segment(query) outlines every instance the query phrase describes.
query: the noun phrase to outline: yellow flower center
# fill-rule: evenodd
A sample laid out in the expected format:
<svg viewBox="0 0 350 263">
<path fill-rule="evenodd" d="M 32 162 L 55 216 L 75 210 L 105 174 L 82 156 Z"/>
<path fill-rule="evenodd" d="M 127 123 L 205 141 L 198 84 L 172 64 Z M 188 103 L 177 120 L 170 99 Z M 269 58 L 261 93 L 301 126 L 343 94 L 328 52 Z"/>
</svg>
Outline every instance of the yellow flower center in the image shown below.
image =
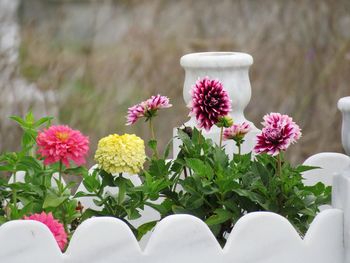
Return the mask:
<svg viewBox="0 0 350 263">
<path fill-rule="evenodd" d="M 66 132 L 56 132 L 55 137 L 64 142 L 65 141 L 69 138 L 69 134 Z"/>
</svg>

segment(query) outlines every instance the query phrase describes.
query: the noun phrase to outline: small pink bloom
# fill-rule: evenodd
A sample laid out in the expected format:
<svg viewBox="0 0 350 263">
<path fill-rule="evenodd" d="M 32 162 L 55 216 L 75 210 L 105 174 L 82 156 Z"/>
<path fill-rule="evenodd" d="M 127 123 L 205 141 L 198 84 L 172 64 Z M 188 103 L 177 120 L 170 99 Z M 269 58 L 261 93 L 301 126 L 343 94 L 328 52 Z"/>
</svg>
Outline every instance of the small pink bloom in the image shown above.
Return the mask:
<svg viewBox="0 0 350 263">
<path fill-rule="evenodd" d="M 231 110 L 231 102 L 229 98 L 228 93 L 225 91 L 221 82 L 217 80 L 212 80 L 208 77 L 202 78 L 204 79 L 199 79 L 196 83 L 192 88 L 191 93 L 192 99 L 190 105 L 190 114 L 196 117 L 198 124 L 199 128 L 203 128 L 208 131 L 213 125 L 217 123 L 219 118 L 227 115 Z"/>
<path fill-rule="evenodd" d="M 294 122 L 293 122 L 292 118 L 287 115 L 283 115 L 279 113 L 271 113 L 264 116 L 263 128 L 261 134 L 257 135 L 257 143 L 254 149 L 255 153 L 266 153 L 275 156 L 281 151 L 285 151 L 289 146 L 297 141 L 301 136 L 301 131 L 298 125 Z"/>
<path fill-rule="evenodd" d="M 25 216 L 23 220 L 31 220 L 38 221 L 46 225 L 49 229 L 53 235 L 61 250 L 63 251 L 67 243 L 67 234 L 64 229 L 64 226 L 59 221 L 54 218 L 51 212 L 47 214 L 44 212 L 40 213 L 42 214 L 37 213 L 30 216 L 29 217 Z"/>
<path fill-rule="evenodd" d="M 223 136 L 225 140 L 231 140 L 229 139 L 237 140 L 241 140 L 251 129 L 250 123 L 244 122 L 241 124 L 234 124 L 230 127 L 225 129 L 224 132 Z"/>
<path fill-rule="evenodd" d="M 126 125 L 131 125 L 135 123 L 139 118 L 144 117 L 145 111 L 145 106 L 142 104 L 138 104 L 133 106 L 128 109 L 127 121 Z"/>
<path fill-rule="evenodd" d="M 53 126 L 38 133 L 37 139 L 36 139 L 38 147 L 38 152 L 44 159 L 44 164 L 46 165 L 62 161 L 66 167 L 69 167 L 69 162 L 70 160 L 74 162 L 78 165 L 81 165 L 85 163 L 85 156 L 89 149 L 89 141 L 88 137 L 84 136 L 80 131 L 74 130 L 69 127 L 65 125 L 60 125 L 56 126 Z"/>
<path fill-rule="evenodd" d="M 128 109 L 127 121 L 126 125 L 131 125 L 135 123 L 139 118 L 145 117 L 146 119 L 147 120 L 155 116 L 156 116 L 157 111 L 160 109 L 169 108 L 173 106 L 169 102 L 169 98 L 165 96 L 162 96 L 158 94 L 159 95 L 153 96 L 147 100 L 133 106 Z"/>
<path fill-rule="evenodd" d="M 172 104 L 169 103 L 169 98 L 165 96 L 162 96 L 158 94 L 158 95 L 152 97 L 146 101 L 146 109 L 150 111 L 158 110 L 159 109 L 168 108 L 172 107 Z"/>
</svg>

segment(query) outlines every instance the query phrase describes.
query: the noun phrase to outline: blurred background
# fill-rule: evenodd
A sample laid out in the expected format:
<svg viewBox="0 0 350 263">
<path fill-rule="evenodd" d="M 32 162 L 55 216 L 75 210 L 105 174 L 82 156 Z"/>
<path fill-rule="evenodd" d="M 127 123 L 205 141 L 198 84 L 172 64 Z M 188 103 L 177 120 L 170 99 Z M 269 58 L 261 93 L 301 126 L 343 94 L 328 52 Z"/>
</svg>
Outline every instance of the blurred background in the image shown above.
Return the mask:
<svg viewBox="0 0 350 263">
<path fill-rule="evenodd" d="M 173 127 L 181 125 L 187 118 L 188 111 L 182 97 L 184 72 L 179 63 L 180 57 L 187 53 L 205 51 L 238 51 L 250 53 L 255 58 L 250 73 L 252 88 L 252 99 L 246 110 L 246 117 L 259 127 L 263 114 L 272 111 L 290 114 L 303 129 L 303 139 L 290 149 L 288 158 L 293 162 L 300 162 L 310 155 L 322 151 L 342 152 L 340 137 L 341 116 L 336 107 L 339 98 L 350 95 L 350 0 L 304 0 L 291 1 L 269 0 L 260 1 L 246 0 L 95 0 L 0 0 L 0 152 L 17 149 L 20 143 L 19 138 L 20 131 L 15 124 L 7 120 L 8 116 L 14 114 L 22 115 L 31 108 L 37 116 L 55 115 L 55 123 L 67 124 L 89 136 L 91 141 L 91 152 L 90 165 L 99 138 L 112 133 L 135 133 L 147 140 L 150 136 L 142 121 L 131 127 L 125 125 L 125 117 L 128 107 L 157 93 L 169 96 L 174 106 L 171 110 L 163 110 L 156 122 L 157 133 L 163 145 L 171 138 Z"/>
</svg>

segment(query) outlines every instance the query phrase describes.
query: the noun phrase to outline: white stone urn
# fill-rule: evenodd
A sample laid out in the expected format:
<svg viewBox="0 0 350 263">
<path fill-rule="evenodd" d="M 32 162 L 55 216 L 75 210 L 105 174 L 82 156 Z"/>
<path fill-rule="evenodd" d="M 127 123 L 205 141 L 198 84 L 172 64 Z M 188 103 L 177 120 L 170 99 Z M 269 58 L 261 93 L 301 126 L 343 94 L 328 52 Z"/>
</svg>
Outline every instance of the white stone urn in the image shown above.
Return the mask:
<svg viewBox="0 0 350 263">
<path fill-rule="evenodd" d="M 230 114 L 235 123 L 241 123 L 247 121 L 252 124 L 253 130 L 246 136 L 246 140 L 242 147 L 242 152 L 245 153 L 251 151 L 255 143 L 255 137 L 258 131 L 254 125 L 245 118 L 244 111 L 250 100 L 251 96 L 251 87 L 249 77 L 249 68 L 253 63 L 253 58 L 249 54 L 237 52 L 205 52 L 201 53 L 195 53 L 184 55 L 179 62 L 185 71 L 185 78 L 183 90 L 183 95 L 186 105 L 190 104 L 191 98 L 190 91 L 197 80 L 207 76 L 212 79 L 217 79 L 223 84 L 224 88 L 228 93 L 232 102 L 232 111 Z M 203 134 L 207 137 L 212 139 L 219 144 L 220 129 L 215 126 L 208 132 L 203 129 Z M 232 153 L 237 151 L 233 141 L 224 143 L 228 153 Z M 191 127 L 196 126 L 196 121 L 194 116 L 184 124 Z M 177 156 L 179 141 L 174 141 L 174 156 Z M 176 135 L 176 129 L 174 129 L 174 135 Z"/>
<path fill-rule="evenodd" d="M 342 98 L 338 101 L 338 107 L 340 111 L 341 111 L 343 116 L 342 133 L 342 143 L 346 153 L 349 155 L 350 155 L 350 96 Z"/>
</svg>

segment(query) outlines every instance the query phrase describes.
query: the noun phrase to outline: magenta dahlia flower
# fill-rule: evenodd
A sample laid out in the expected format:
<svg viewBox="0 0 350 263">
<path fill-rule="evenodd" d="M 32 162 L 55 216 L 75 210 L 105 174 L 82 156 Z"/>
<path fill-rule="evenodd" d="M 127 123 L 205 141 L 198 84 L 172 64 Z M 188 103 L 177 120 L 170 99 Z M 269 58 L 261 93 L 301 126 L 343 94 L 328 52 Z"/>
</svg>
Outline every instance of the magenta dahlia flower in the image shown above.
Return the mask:
<svg viewBox="0 0 350 263">
<path fill-rule="evenodd" d="M 46 225 L 49 229 L 53 235 L 55 239 L 58 244 L 59 248 L 63 251 L 67 243 L 67 233 L 66 233 L 63 225 L 59 221 L 54 218 L 51 212 L 47 214 L 44 212 L 40 213 L 42 214 L 37 213 L 30 216 L 29 217 L 25 216 L 23 220 L 31 220 L 38 221 Z"/>
<path fill-rule="evenodd" d="M 147 100 L 133 106 L 128 109 L 127 121 L 126 125 L 130 125 L 135 123 L 139 118 L 145 117 L 146 121 L 153 117 L 155 117 L 159 109 L 169 108 L 173 106 L 169 102 L 169 98 L 165 96 L 162 96 L 158 94 L 159 95 L 153 96 Z"/>
<path fill-rule="evenodd" d="M 266 153 L 270 155 L 274 156 L 285 150 L 292 144 L 296 142 L 301 136 L 301 130 L 297 124 L 293 122 L 292 118 L 287 115 L 283 115 L 279 113 L 271 113 L 264 116 L 263 128 L 261 134 L 257 135 L 257 143 L 254 149 L 255 153 Z"/>
<path fill-rule="evenodd" d="M 231 102 L 229 98 L 228 94 L 224 89 L 222 83 L 218 80 L 212 80 L 208 78 L 210 77 L 206 77 L 198 80 L 191 90 L 192 99 L 189 106 L 191 110 L 190 111 L 190 115 L 194 115 L 198 123 L 199 128 L 203 128 L 208 131 L 212 126 L 218 122 L 219 118 L 227 115 L 231 110 Z"/>
<path fill-rule="evenodd" d="M 70 166 L 69 161 L 74 161 L 77 165 L 81 165 L 85 163 L 85 157 L 89 149 L 89 138 L 83 135 L 80 131 L 74 130 L 69 127 L 65 125 L 59 125 L 57 126 L 53 126 L 43 131 L 39 132 L 36 140 L 38 147 L 38 153 L 44 160 L 44 165 L 52 164 L 61 161 L 65 164 L 66 168 Z"/>
<path fill-rule="evenodd" d="M 247 133 L 251 130 L 251 127 L 249 123 L 245 122 L 241 123 L 243 124 L 234 124 L 230 127 L 225 129 L 223 135 L 223 136 L 225 140 L 229 140 L 231 139 L 236 141 L 238 140 L 242 140 Z"/>
</svg>

